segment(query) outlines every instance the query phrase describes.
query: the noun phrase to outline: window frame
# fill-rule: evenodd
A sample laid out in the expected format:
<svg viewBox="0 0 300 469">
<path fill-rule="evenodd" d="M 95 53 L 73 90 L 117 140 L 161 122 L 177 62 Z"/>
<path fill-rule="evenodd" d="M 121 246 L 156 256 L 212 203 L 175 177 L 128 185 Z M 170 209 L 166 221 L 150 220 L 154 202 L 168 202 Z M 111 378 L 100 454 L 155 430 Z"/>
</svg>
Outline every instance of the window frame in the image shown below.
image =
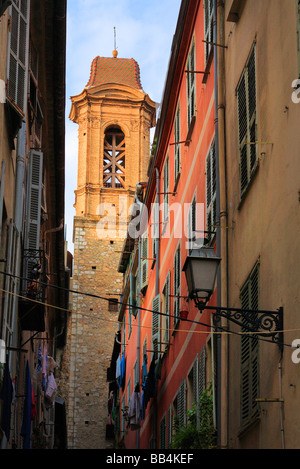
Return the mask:
<svg viewBox="0 0 300 469">
<path fill-rule="evenodd" d="M 187 77 L 186 78 L 187 82 L 186 86 L 187 92 L 187 130 L 189 130 L 192 120 L 196 113 L 196 80 L 195 73 L 186 73 Z M 190 48 L 187 60 L 186 66 L 186 70 L 191 72 L 196 70 L 196 51 L 195 38 L 193 37 Z"/>
<path fill-rule="evenodd" d="M 259 375 L 260 371 L 259 358 L 259 341 L 253 336 L 249 337 L 245 334 L 241 336 L 240 347 L 241 352 L 240 365 L 240 387 L 241 391 L 240 398 L 240 421 L 241 429 L 243 430 L 253 423 L 259 416 L 259 403 L 255 402 L 255 398 L 259 397 L 260 380 Z M 251 309 L 255 310 L 259 309 L 259 281 L 260 277 L 259 268 L 259 261 L 254 266 L 240 290 L 240 295 L 241 307 L 245 309 Z M 245 326 L 247 326 L 247 320 L 244 319 Z M 241 329 L 247 331 L 247 327 Z"/>
<path fill-rule="evenodd" d="M 214 137 L 210 146 L 206 159 L 206 197 L 205 201 L 206 211 L 206 229 L 207 231 L 206 236 L 210 243 L 212 243 L 215 237 L 216 232 L 217 218 L 216 210 L 217 192 L 217 180 L 216 167 L 217 163 L 216 159 L 217 155 L 216 150 L 216 142 Z M 214 232 L 214 234 L 211 233 Z"/>
<path fill-rule="evenodd" d="M 176 249 L 174 256 L 174 263 L 173 267 L 174 267 L 173 283 L 174 295 L 173 308 L 174 324 L 173 326 L 175 330 L 180 323 L 180 319 L 181 297 L 180 299 L 181 291 L 181 243 L 179 242 Z M 178 255 L 179 259 L 176 259 Z"/>
<path fill-rule="evenodd" d="M 242 200 L 244 196 L 247 192 L 253 179 L 255 173 L 258 166 L 257 137 L 258 122 L 257 119 L 257 76 L 256 53 L 256 40 L 252 46 L 240 79 L 236 89 L 237 105 L 238 146 L 239 150 L 239 171 L 240 199 Z M 255 103 L 252 113 L 250 113 L 250 97 L 251 89 L 255 91 L 255 96 L 252 98 Z M 254 70 L 252 70 L 253 76 L 252 75 L 253 82 L 250 82 L 249 77 L 249 68 L 253 59 Z M 241 130 L 243 128 L 244 136 Z M 244 97 L 240 97 L 243 93 Z"/>
</svg>

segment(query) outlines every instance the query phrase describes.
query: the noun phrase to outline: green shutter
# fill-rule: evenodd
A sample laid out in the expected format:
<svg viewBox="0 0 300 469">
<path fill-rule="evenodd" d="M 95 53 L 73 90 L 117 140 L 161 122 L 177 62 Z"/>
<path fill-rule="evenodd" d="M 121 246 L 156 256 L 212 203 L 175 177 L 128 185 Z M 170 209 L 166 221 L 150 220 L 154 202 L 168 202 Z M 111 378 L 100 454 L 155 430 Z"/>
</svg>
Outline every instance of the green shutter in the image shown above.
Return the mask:
<svg viewBox="0 0 300 469">
<path fill-rule="evenodd" d="M 237 89 L 238 115 L 239 144 L 240 162 L 240 185 L 241 197 L 247 188 L 257 164 L 257 147 L 256 143 L 257 139 L 257 127 L 256 104 L 256 49 L 254 45 Z"/>
<path fill-rule="evenodd" d="M 142 235 L 141 248 L 141 270 L 140 268 L 141 274 L 141 289 L 142 289 L 148 285 L 148 228 L 147 231 Z"/>
<path fill-rule="evenodd" d="M 158 295 L 153 299 L 152 304 L 152 331 L 151 344 L 152 344 L 151 348 L 152 354 L 160 351 L 160 313 L 160 295 Z"/>
<path fill-rule="evenodd" d="M 241 337 L 241 400 L 240 404 L 241 410 L 241 423 L 242 427 L 247 426 L 258 414 L 258 404 L 256 400 L 259 396 L 259 346 L 257 337 L 252 335 L 248 337 L 246 334 Z M 240 297 L 242 308 L 256 310 L 259 306 L 259 272 L 258 265 L 256 265 L 241 290 Z M 245 316 L 243 321 L 245 326 L 242 330 L 242 332 L 247 332 L 247 328 L 248 322 Z"/>
</svg>

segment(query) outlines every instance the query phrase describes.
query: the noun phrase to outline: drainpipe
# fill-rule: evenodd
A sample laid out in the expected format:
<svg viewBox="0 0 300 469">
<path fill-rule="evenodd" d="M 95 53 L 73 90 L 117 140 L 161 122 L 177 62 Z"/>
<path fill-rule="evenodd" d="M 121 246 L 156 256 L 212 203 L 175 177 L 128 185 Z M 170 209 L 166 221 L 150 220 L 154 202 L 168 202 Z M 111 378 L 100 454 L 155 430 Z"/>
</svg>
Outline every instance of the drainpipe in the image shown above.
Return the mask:
<svg viewBox="0 0 300 469">
<path fill-rule="evenodd" d="M 222 292 L 222 273 L 225 260 L 222 256 L 222 244 L 221 211 L 221 204 L 223 204 L 223 194 L 221 191 L 222 184 L 220 179 L 224 177 L 223 166 L 223 161 L 221 161 L 222 152 L 220 152 L 220 134 L 221 132 L 219 118 L 219 91 L 222 91 L 221 83 L 219 83 L 219 50 L 218 41 L 219 29 L 218 18 L 219 20 L 218 9 L 221 3 L 217 0 L 213 0 L 213 19 L 214 65 L 214 78 L 215 100 L 215 136 L 216 158 L 216 209 L 217 217 L 216 246 L 217 256 L 222 258 L 222 262 L 217 274 L 217 306 L 226 306 L 222 304 L 223 297 Z M 222 435 L 223 426 L 222 397 L 223 391 L 222 380 L 223 344 L 224 338 L 221 339 L 221 334 L 217 334 L 216 351 L 216 414 L 217 436 L 217 445 L 221 449 L 223 440 Z"/>
<path fill-rule="evenodd" d="M 215 46 L 216 53 L 215 58 L 215 77 L 217 94 L 216 95 L 217 130 L 218 136 L 218 148 L 217 152 L 218 170 L 218 188 L 219 210 L 216 211 L 219 213 L 219 255 L 222 259 L 219 275 L 218 292 L 219 293 L 218 304 L 224 307 L 228 306 L 228 258 L 227 254 L 228 246 L 228 223 L 227 200 L 226 161 L 225 117 L 225 48 L 217 46 Z M 220 390 L 219 402 L 220 420 L 220 448 L 228 448 L 228 407 L 229 387 L 228 375 L 229 359 L 228 355 L 229 351 L 229 336 L 223 335 L 220 341 L 219 359 L 220 361 Z M 217 44 L 224 45 L 225 32 L 224 15 L 224 0 L 214 0 L 215 20 L 215 41 Z M 228 327 L 228 321 L 223 318 L 222 325 L 226 330 Z"/>
</svg>

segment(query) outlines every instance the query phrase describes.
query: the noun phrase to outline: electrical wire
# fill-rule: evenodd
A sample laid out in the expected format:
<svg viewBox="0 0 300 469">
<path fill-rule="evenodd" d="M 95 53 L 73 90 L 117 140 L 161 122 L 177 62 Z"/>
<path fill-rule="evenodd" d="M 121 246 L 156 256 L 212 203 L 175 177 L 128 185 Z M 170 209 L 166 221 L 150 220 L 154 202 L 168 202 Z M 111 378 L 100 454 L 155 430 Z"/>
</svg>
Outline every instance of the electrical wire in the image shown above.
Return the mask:
<svg viewBox="0 0 300 469">
<path fill-rule="evenodd" d="M 218 328 L 218 331 L 209 331 L 213 334 L 221 334 L 245 336 L 258 340 L 278 345 L 289 347 L 293 347 L 292 345 L 265 339 L 261 337 L 257 337 L 257 334 L 270 334 L 270 331 L 250 331 L 246 332 L 230 331 L 219 325 L 218 326 L 201 322 L 188 319 L 185 319 L 184 321 L 210 328 Z M 0 271 L 0 274 L 2 274 L 33 282 L 50 287 L 61 289 L 70 293 L 74 293 L 80 295 L 84 295 L 108 301 L 111 300 L 102 296 L 84 292 L 77 291 L 51 284 L 11 274 Z M 117 301 L 115 302 L 124 306 L 133 307 L 144 311 L 158 314 L 162 316 L 167 316 L 170 318 L 174 318 L 175 316 L 134 305 Z M 1 291 L 42 304 L 49 307 L 66 311 L 71 313 L 74 311 L 40 302 L 2 289 L 0 291 Z M 207 334 L 207 331 L 194 331 L 178 329 L 182 332 L 203 333 Z M 286 330 L 276 331 L 277 333 L 281 332 L 283 333 L 300 331 L 300 329 L 294 329 L 290 330 Z M 105 319 L 106 322 L 114 322 L 119 323 L 119 321 L 114 321 Z M 164 329 L 167 331 L 173 331 L 173 329 Z M 144 328 L 149 326 L 140 326 Z M 152 326 L 148 327 L 152 329 Z"/>
</svg>

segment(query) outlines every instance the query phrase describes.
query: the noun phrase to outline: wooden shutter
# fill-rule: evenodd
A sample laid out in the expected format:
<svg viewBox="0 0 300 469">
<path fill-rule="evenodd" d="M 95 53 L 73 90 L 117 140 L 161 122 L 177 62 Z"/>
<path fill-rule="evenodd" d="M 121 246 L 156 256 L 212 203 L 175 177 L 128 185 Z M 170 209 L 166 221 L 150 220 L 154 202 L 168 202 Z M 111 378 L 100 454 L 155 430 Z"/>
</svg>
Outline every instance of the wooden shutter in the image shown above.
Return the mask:
<svg viewBox="0 0 300 469">
<path fill-rule="evenodd" d="M 151 348 L 152 354 L 160 351 L 160 314 L 158 314 L 160 311 L 160 295 L 158 295 L 153 299 L 152 304 L 152 327 Z"/>
<path fill-rule="evenodd" d="M 158 449 L 165 449 L 166 447 L 166 417 L 164 416 L 160 423 L 160 436 L 159 434 L 160 442 L 160 448 Z"/>
<path fill-rule="evenodd" d="M 251 338 L 245 334 L 241 338 L 241 420 L 241 424 L 243 427 L 250 423 L 258 414 L 258 405 L 255 399 L 259 397 L 259 350 L 257 337 L 252 335 Z M 259 276 L 258 265 L 256 265 L 242 289 L 240 296 L 241 304 L 242 308 L 256 310 L 259 306 Z M 243 321 L 245 325 L 241 332 L 247 332 L 248 330 L 247 325 L 249 324 L 246 317 L 244 317 Z"/>
<path fill-rule="evenodd" d="M 21 0 L 18 2 L 12 2 L 12 6 L 10 7 L 11 15 L 11 22 L 8 43 L 9 48 L 8 53 L 7 78 L 7 96 L 24 115 L 26 111 L 27 85 L 28 52 L 29 30 L 29 16 L 30 0 Z"/>
<path fill-rule="evenodd" d="M 16 293 L 17 285 L 16 273 L 17 264 L 16 266 L 18 243 L 18 237 L 19 235 L 13 220 L 10 220 L 7 239 L 6 261 L 6 273 L 10 275 L 5 276 L 5 288 L 3 308 L 2 331 L 2 338 L 6 343 L 7 348 L 12 345 L 14 321 L 16 306 L 16 296 L 10 293 Z"/>
<path fill-rule="evenodd" d="M 217 220 L 216 213 L 216 186 L 217 182 L 216 177 L 216 154 L 215 141 L 212 142 L 207 158 L 206 163 L 206 223 L 207 231 L 212 232 L 216 231 Z M 207 239 L 211 240 L 214 235 L 208 232 Z"/>
<path fill-rule="evenodd" d="M 189 253 L 192 251 L 194 243 L 197 237 L 196 228 L 196 197 L 194 197 L 192 202 L 190 205 L 189 213 L 188 218 L 188 229 L 189 243 L 188 241 L 189 249 Z"/>
<path fill-rule="evenodd" d="M 174 259 L 174 303 L 173 301 L 174 307 L 174 326 L 175 328 L 179 321 L 179 316 L 181 301 L 180 302 L 181 286 L 181 259 L 180 246 L 179 246 L 176 251 Z"/>
<path fill-rule="evenodd" d="M 193 73 L 187 73 L 187 108 L 188 116 L 187 115 L 188 120 L 187 123 L 189 128 L 193 115 L 194 117 L 195 111 L 195 74 Z M 188 58 L 187 66 L 187 70 L 194 71 L 195 71 L 195 48 L 194 41 L 191 46 L 190 52 Z"/>
<path fill-rule="evenodd" d="M 168 412 L 168 447 L 169 449 L 172 441 L 173 427 L 173 418 L 172 403 L 169 407 Z"/>
<path fill-rule="evenodd" d="M 141 289 L 145 288 L 148 284 L 148 228 L 147 231 L 142 235 L 141 248 Z"/>
<path fill-rule="evenodd" d="M 186 423 L 186 386 L 185 379 L 184 379 L 181 384 L 177 396 L 177 417 L 179 425 L 179 428 L 183 427 Z"/>
<path fill-rule="evenodd" d="M 25 214 L 24 247 L 28 255 L 24 255 L 23 270 L 23 275 L 25 278 L 29 278 L 33 267 L 35 264 L 40 262 L 40 257 L 39 253 L 40 245 L 40 234 L 41 212 L 42 190 L 43 160 L 43 153 L 33 150 L 30 153 L 27 175 L 27 190 Z M 27 292 L 27 285 L 29 283 L 25 280 L 23 284 L 23 290 Z"/>
<path fill-rule="evenodd" d="M 135 318 L 137 314 L 137 310 L 136 306 L 137 302 L 136 293 L 136 277 L 131 271 L 130 276 L 130 291 L 129 302 L 131 306 L 130 307 L 130 314 L 132 314 Z"/>
<path fill-rule="evenodd" d="M 42 190 L 43 159 L 43 153 L 33 150 L 30 153 L 30 157 L 28 169 L 26 210 L 26 226 L 25 247 L 26 249 L 39 250 L 40 246 L 40 224 L 41 212 Z"/>
<path fill-rule="evenodd" d="M 165 318 L 165 342 L 169 342 L 170 338 L 170 273 L 168 273 L 166 280 L 164 289 L 165 305 L 165 311 L 164 311 L 166 315 Z"/>
<path fill-rule="evenodd" d="M 174 183 L 176 187 L 177 179 L 180 173 L 181 159 L 181 149 L 180 144 L 176 144 L 174 150 Z M 175 117 L 174 130 L 174 135 L 175 143 L 180 142 L 181 135 L 180 126 L 180 104 L 178 104 L 178 105 Z"/>
<path fill-rule="evenodd" d="M 169 156 L 167 155 L 164 166 L 163 175 L 163 193 L 164 191 L 163 200 L 164 205 L 163 210 L 163 220 L 164 222 L 168 220 L 169 204 L 169 193 L 168 195 L 169 189 Z"/>
<path fill-rule="evenodd" d="M 256 99 L 256 49 L 254 45 L 237 89 L 238 115 L 239 144 L 240 160 L 240 184 L 241 196 L 244 193 L 250 181 L 257 164 L 257 151 L 256 144 L 257 138 Z"/>
</svg>

